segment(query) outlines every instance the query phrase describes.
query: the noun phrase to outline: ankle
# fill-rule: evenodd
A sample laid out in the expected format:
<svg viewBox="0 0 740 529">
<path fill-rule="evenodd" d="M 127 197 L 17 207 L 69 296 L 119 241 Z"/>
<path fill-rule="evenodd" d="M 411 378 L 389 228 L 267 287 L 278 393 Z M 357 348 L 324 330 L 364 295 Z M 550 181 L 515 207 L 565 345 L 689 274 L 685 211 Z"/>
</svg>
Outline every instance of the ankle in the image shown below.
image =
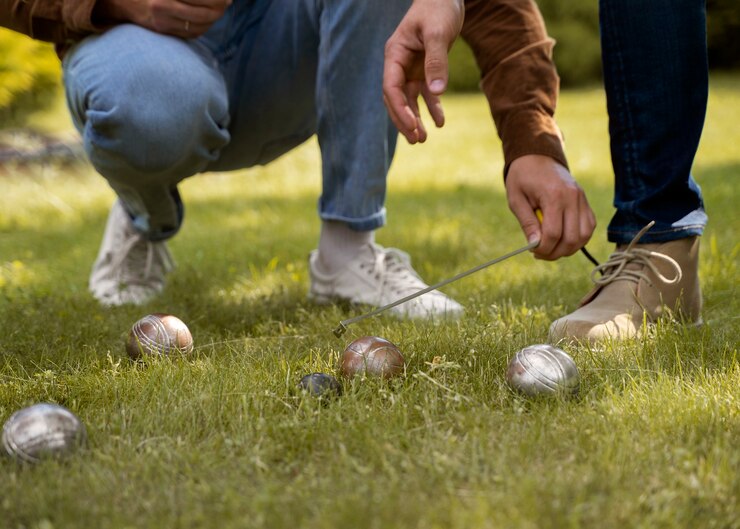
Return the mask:
<svg viewBox="0 0 740 529">
<path fill-rule="evenodd" d="M 359 254 L 363 247 L 374 242 L 374 231 L 357 231 L 350 228 L 345 223 L 334 221 L 322 221 L 318 250 L 318 264 L 322 272 L 332 275 L 342 269 Z"/>
</svg>

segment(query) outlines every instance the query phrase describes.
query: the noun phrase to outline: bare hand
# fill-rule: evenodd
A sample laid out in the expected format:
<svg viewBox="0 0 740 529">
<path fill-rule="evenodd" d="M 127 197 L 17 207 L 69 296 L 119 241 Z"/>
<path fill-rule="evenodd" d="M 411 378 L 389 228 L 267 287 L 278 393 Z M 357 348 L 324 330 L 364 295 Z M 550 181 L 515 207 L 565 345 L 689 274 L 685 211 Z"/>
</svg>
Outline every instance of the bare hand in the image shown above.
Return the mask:
<svg viewBox="0 0 740 529">
<path fill-rule="evenodd" d="M 463 27 L 464 5 L 462 0 L 415 0 L 396 30 L 386 43 L 383 89 L 385 103 L 391 119 L 410 144 L 426 141 L 427 133 L 420 116 L 418 98 L 421 93 L 437 128 L 444 125 L 444 115 L 439 96 L 447 89 L 448 75 L 447 53 Z"/>
<path fill-rule="evenodd" d="M 215 21 L 221 17 L 233 0 L 97 0 L 94 15 L 96 19 L 117 22 L 128 22 L 136 24 L 156 32 L 186 38 L 193 38 L 201 35 L 207 31 Z"/>
<path fill-rule="evenodd" d="M 510 209 L 517 218 L 529 242 L 540 239 L 540 244 L 534 251 L 535 257 L 547 260 L 553 260 L 575 253 L 588 242 L 596 226 L 596 220 L 583 191 L 566 168 L 548 156 L 536 155 L 527 155 L 516 159 L 511 163 L 506 181 L 507 196 Z M 542 211 L 543 219 L 541 226 L 535 212 L 538 208 Z"/>
</svg>

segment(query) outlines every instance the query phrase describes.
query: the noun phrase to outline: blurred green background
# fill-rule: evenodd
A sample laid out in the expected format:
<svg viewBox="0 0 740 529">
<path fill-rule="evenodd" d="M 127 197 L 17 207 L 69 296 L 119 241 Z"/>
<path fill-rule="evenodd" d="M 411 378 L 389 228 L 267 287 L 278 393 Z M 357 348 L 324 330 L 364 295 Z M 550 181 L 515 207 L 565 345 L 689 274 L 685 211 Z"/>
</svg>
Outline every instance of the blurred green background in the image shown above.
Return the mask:
<svg viewBox="0 0 740 529">
<path fill-rule="evenodd" d="M 60 69 L 59 60 L 50 45 L 36 41 L 0 27 L 0 128 L 19 125 L 31 110 L 38 110 L 52 103 L 57 92 L 60 82 Z"/>
<path fill-rule="evenodd" d="M 598 0 L 537 0 L 550 34 L 557 42 L 554 55 L 563 86 L 572 87 L 599 83 L 601 76 L 598 16 Z M 708 22 L 708 39 L 710 68 L 715 69 L 740 69 L 740 0 L 707 0 Z M 451 89 L 459 91 L 476 91 L 478 83 L 478 73 L 470 51 L 463 41 L 458 41 L 451 52 L 450 81 Z"/>
<path fill-rule="evenodd" d="M 50 45 L 44 44 L 0 28 L 0 128 L 21 124 L 30 109 L 37 110 L 52 102 L 59 85 L 60 70 L 57 58 Z M 599 83 L 601 74 L 598 23 L 598 2 L 594 0 L 539 0 L 538 4 L 547 23 L 549 33 L 558 41 L 554 54 L 563 85 L 570 87 Z M 708 39 L 711 69 L 740 69 L 740 3 L 736 0 L 708 0 Z M 462 41 L 458 41 L 451 52 L 450 71 L 450 86 L 453 91 L 477 91 L 479 76 L 475 63 L 469 49 Z"/>
</svg>

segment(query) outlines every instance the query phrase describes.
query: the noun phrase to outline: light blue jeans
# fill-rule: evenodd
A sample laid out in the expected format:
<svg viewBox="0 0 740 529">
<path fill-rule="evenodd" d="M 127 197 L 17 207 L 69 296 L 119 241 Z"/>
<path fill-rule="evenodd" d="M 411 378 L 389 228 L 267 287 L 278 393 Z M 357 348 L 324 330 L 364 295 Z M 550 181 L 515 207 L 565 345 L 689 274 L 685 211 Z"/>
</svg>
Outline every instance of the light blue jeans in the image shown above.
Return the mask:
<svg viewBox="0 0 740 529">
<path fill-rule="evenodd" d="M 164 240 L 174 235 L 182 224 L 183 208 L 176 186 L 180 181 L 199 172 L 231 170 L 266 164 L 317 134 L 322 156 L 323 188 L 318 207 L 321 219 L 343 221 L 356 230 L 372 230 L 385 223 L 386 176 L 395 150 L 397 133 L 383 105 L 382 84 L 384 44 L 410 6 L 410 0 L 237 0 L 205 36 L 190 41 L 161 35 L 134 25 L 122 25 L 82 41 L 66 54 L 63 65 L 66 94 L 73 121 L 83 137 L 85 149 L 96 170 L 107 179 L 134 220 L 135 227 L 151 240 Z"/>
</svg>

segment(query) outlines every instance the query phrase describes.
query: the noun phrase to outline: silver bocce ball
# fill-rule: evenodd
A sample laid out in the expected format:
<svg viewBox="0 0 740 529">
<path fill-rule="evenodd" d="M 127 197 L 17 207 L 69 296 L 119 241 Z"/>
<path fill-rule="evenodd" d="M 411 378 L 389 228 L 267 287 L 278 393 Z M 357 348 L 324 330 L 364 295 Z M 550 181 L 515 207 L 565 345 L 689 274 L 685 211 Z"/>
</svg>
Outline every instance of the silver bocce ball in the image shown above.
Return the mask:
<svg viewBox="0 0 740 529">
<path fill-rule="evenodd" d="M 569 396 L 578 393 L 580 382 L 580 376 L 575 362 L 565 351 L 548 344 L 538 344 L 526 347 L 518 352 L 511 360 L 508 366 L 506 377 L 508 384 L 515 390 L 530 397 L 556 395 Z"/>
<path fill-rule="evenodd" d="M 131 359 L 137 360 L 143 357 L 160 357 L 189 355 L 193 349 L 193 337 L 186 324 L 176 316 L 170 314 L 154 313 L 146 316 L 135 322 L 130 331 L 126 343 L 126 350 Z"/>
<path fill-rule="evenodd" d="M 17 411 L 7 420 L 3 427 L 2 436 L 2 443 L 5 450 L 10 456 L 17 460 L 32 463 L 37 462 L 47 457 L 60 457 L 75 451 L 86 443 L 87 437 L 84 425 L 77 416 L 63 406 L 54 404 L 40 403 Z"/>
</svg>

